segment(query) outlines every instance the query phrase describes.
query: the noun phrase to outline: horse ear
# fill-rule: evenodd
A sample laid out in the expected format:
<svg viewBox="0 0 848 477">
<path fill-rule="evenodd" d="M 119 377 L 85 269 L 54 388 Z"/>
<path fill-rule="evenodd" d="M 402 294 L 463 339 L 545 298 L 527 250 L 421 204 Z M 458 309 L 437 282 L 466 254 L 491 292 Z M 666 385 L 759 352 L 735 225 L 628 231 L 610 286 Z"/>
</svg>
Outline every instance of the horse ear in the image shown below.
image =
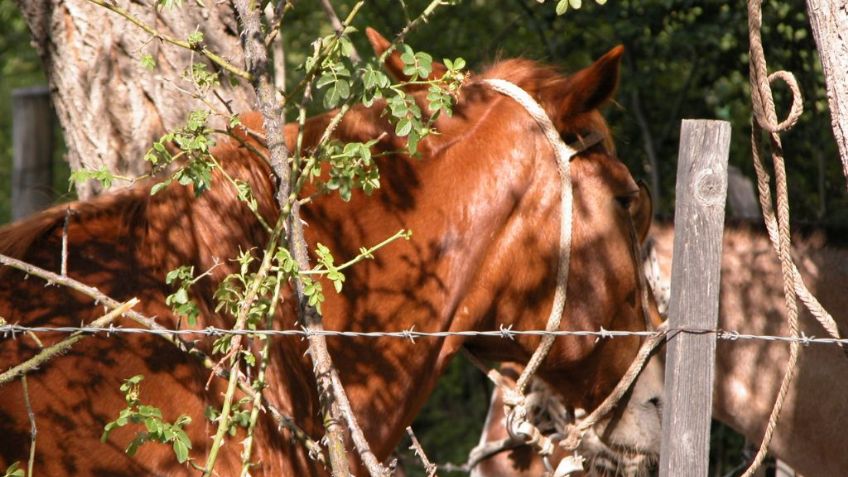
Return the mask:
<svg viewBox="0 0 848 477">
<path fill-rule="evenodd" d="M 631 207 L 630 214 L 637 234 L 640 242 L 644 242 L 650 229 L 653 215 L 653 205 L 650 191 L 645 181 L 638 181 L 639 189 L 639 196 L 635 203 Z"/>
<path fill-rule="evenodd" d="M 404 63 L 399 52 L 395 50 L 385 59 L 385 68 L 397 81 L 409 81 L 410 77 L 403 73 Z M 366 34 L 371 44 L 376 56 L 381 56 L 389 47 L 391 43 L 377 31 L 370 27 L 366 27 Z M 441 63 L 433 61 L 430 76 L 426 79 L 433 80 L 441 78 L 447 70 L 445 66 Z"/>
<path fill-rule="evenodd" d="M 612 49 L 588 67 L 578 72 L 571 77 L 569 83 L 569 90 L 565 98 L 562 111 L 569 115 L 574 115 L 582 113 L 598 108 L 611 99 L 617 88 L 618 83 L 621 57 L 625 49 L 621 44 Z"/>
</svg>

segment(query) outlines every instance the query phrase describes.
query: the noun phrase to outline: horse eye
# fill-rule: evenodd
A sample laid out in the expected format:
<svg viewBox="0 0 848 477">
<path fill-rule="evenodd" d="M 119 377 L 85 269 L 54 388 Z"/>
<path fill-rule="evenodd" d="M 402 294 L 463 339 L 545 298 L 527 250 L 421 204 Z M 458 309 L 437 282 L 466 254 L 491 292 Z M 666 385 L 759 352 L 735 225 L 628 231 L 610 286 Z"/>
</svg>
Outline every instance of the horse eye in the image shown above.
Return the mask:
<svg viewBox="0 0 848 477">
<path fill-rule="evenodd" d="M 629 210 L 630 208 L 635 202 L 639 197 L 639 191 L 636 191 L 625 194 L 616 196 L 615 199 L 620 206 L 626 210 Z"/>
</svg>

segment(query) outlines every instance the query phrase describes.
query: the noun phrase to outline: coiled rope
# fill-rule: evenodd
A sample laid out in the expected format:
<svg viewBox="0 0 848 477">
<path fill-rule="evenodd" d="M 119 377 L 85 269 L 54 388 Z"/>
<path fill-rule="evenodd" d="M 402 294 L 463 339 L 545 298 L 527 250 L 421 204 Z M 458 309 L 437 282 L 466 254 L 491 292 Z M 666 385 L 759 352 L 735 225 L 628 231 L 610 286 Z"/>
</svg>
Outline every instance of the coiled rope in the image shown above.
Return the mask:
<svg viewBox="0 0 848 477">
<path fill-rule="evenodd" d="M 751 140 L 753 161 L 756 173 L 760 204 L 770 240 L 780 259 L 789 330 L 792 338 L 800 336 L 797 300 L 798 296 L 827 332 L 834 338 L 839 338 L 839 332 L 834 320 L 807 289 L 791 256 L 787 182 L 782 144 L 779 134 L 793 127 L 803 112 L 801 93 L 792 72 L 780 71 L 768 75 L 761 37 L 762 17 L 762 0 L 748 0 L 748 20 L 750 48 L 750 79 L 752 90 L 752 103 L 753 115 Z M 797 363 L 800 346 L 799 342 L 791 342 L 787 369 L 782 381 L 759 449 L 751 465 L 742 476 L 749 477 L 755 473 L 762 463 L 766 455 L 791 383 L 797 371 Z M 786 83 L 792 94 L 792 105 L 787 118 L 778 123 L 770 82 L 780 79 Z M 762 130 L 767 131 L 770 139 L 772 160 L 775 172 L 777 213 L 773 210 L 770 188 L 770 177 L 761 160 L 758 140 Z"/>
</svg>

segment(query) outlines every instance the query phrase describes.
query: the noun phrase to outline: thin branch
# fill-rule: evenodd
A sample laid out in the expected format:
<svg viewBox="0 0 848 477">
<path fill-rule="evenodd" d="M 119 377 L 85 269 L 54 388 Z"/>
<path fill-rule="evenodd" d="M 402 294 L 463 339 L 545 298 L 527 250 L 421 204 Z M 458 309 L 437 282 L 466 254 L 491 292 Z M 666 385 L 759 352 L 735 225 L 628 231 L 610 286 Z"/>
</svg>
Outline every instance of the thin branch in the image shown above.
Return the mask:
<svg viewBox="0 0 848 477">
<path fill-rule="evenodd" d="M 346 27 L 341 22 L 329 0 L 320 0 L 321 6 L 328 18 L 335 32 L 339 35 L 343 34 Z M 361 62 L 361 58 L 354 46 L 351 53 L 350 58 L 354 64 Z"/>
<path fill-rule="evenodd" d="M 263 391 L 266 386 L 266 372 L 268 363 L 270 359 L 271 337 L 265 336 L 260 339 L 264 340 L 259 362 L 259 371 L 254 386 L 256 393 L 253 397 L 251 406 L 251 411 L 248 422 L 247 435 L 243 442 L 242 468 L 240 477 L 250 477 L 250 458 L 253 449 L 255 428 L 257 423 L 263 397 Z M 265 323 L 266 328 L 272 328 L 277 305 L 280 299 L 280 291 L 283 280 L 283 274 L 282 270 L 278 270 L 276 276 L 274 291 L 271 300 Z"/>
<path fill-rule="evenodd" d="M 31 441 L 27 472 L 27 477 L 32 477 L 36 450 L 37 429 L 34 412 L 30 401 L 27 376 L 24 373 L 21 377 L 23 392 L 24 402 L 30 424 L 30 435 Z"/>
<path fill-rule="evenodd" d="M 343 29 L 336 32 L 332 39 L 322 48 L 318 49 L 313 57 L 313 66 L 307 72 L 302 80 L 293 88 L 291 92 L 286 95 L 286 102 L 292 97 L 304 90 L 308 84 L 311 84 L 315 77 L 321 69 L 321 64 L 323 60 L 335 47 L 346 29 L 352 22 L 364 4 L 364 0 L 361 0 L 352 7 L 351 11 L 345 19 L 343 23 Z"/>
<path fill-rule="evenodd" d="M 420 443 L 416 437 L 410 425 L 405 429 L 411 440 L 410 450 L 414 450 L 415 454 L 419 457 L 428 476 L 429 477 L 436 477 L 436 473 L 438 469 L 438 466 L 429 461 Z"/>
<path fill-rule="evenodd" d="M 267 24 L 273 29 L 266 40 L 266 47 L 270 49 L 272 53 L 274 78 L 277 100 L 282 103 L 283 102 L 286 88 L 285 80 L 286 74 L 284 39 L 282 35 L 278 34 L 279 30 L 282 25 L 282 18 L 278 20 L 273 3 L 269 2 L 266 6 L 264 12 Z"/>
<path fill-rule="evenodd" d="M 414 28 L 418 27 L 421 23 L 425 23 L 429 21 L 430 17 L 434 14 L 438 7 L 449 4 L 444 0 L 432 0 L 419 16 L 407 24 L 395 37 L 393 41 L 385 51 L 381 55 L 378 60 L 379 63 L 383 63 L 388 57 Z"/>
<path fill-rule="evenodd" d="M 237 335 L 232 338 L 227 356 L 233 356 L 228 385 L 218 422 L 218 427 L 208 454 L 203 477 L 208 477 L 212 474 L 219 450 L 223 443 L 225 435 L 229 431 L 230 415 L 230 410 L 237 386 L 241 360 L 238 355 L 244 335 Z M 248 314 L 259 295 L 260 289 L 271 268 L 272 260 L 283 226 L 284 221 L 281 217 L 276 224 L 266 247 L 262 262 L 252 281 L 243 301 L 240 305 L 238 315 L 233 330 L 243 330 L 247 323 Z"/>
<path fill-rule="evenodd" d="M 164 34 L 153 28 L 134 16 L 128 11 L 116 5 L 103 0 L 87 0 L 90 2 L 107 9 L 123 17 L 155 38 L 170 44 L 186 49 L 199 52 L 211 61 L 230 73 L 249 81 L 253 79 L 251 74 L 237 67 L 222 57 L 213 52 L 206 47 L 201 45 L 194 45 L 186 41 L 177 39 Z"/>
<path fill-rule="evenodd" d="M 123 304 L 102 293 L 96 288 L 84 284 L 68 277 L 64 277 L 11 257 L 0 254 L 0 264 L 19 270 L 29 275 L 35 276 L 46 280 L 48 285 L 61 285 L 92 298 L 95 302 L 112 309 L 119 308 Z M 307 433 L 297 425 L 291 417 L 284 414 L 277 408 L 263 398 L 262 406 L 268 409 L 279 427 L 288 429 L 296 439 L 302 442 L 311 455 L 315 455 L 319 461 L 325 462 L 318 443 L 311 439 Z M 207 369 L 215 370 L 215 362 L 199 349 L 172 334 L 162 333 L 160 336 L 181 351 L 195 358 Z M 153 330 L 168 331 L 165 327 L 156 323 L 154 319 L 133 310 L 127 310 L 124 315 L 139 324 Z M 245 377 L 239 374 L 239 389 L 252 399 L 256 394 Z M 216 373 L 219 377 L 229 379 L 229 373 L 223 369 Z M 37 343 L 41 346 L 40 341 L 32 334 Z"/>
<path fill-rule="evenodd" d="M 59 342 L 45 348 L 33 357 L 20 364 L 19 364 L 0 374 L 0 385 L 4 384 L 19 376 L 23 376 L 37 368 L 53 358 L 61 354 L 67 353 L 73 345 L 88 335 L 78 332 Z M 91 326 L 104 327 L 108 325 L 138 303 L 137 297 L 132 299 L 115 308 L 106 314 L 90 323 Z"/>
<path fill-rule="evenodd" d="M 37 276 L 47 281 L 47 285 L 57 284 L 79 292 L 93 299 L 97 303 L 102 304 L 108 308 L 115 309 L 123 304 L 101 292 L 97 288 L 86 285 L 76 280 L 53 273 L 11 257 L 0 254 L 0 264 L 17 269 L 29 275 Z M 205 360 L 212 362 L 202 351 L 174 336 L 162 336 L 182 351 L 188 354 L 199 358 L 206 364 Z M 156 323 L 154 319 L 132 310 L 128 310 L 125 316 L 140 324 L 153 330 L 165 330 L 166 328 Z"/>
<path fill-rule="evenodd" d="M 66 209 L 62 232 L 61 259 L 61 265 L 60 270 L 62 276 L 67 276 L 67 265 L 68 243 L 68 231 L 70 219 L 73 212 L 69 205 Z"/>
</svg>

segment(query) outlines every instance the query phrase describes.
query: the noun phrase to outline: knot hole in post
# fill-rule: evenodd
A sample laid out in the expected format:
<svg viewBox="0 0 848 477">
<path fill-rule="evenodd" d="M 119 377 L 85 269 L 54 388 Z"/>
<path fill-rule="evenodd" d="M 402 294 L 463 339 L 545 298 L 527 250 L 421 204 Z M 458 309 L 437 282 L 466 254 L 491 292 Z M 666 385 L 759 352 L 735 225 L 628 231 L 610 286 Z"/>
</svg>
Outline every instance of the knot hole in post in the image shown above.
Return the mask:
<svg viewBox="0 0 848 477">
<path fill-rule="evenodd" d="M 697 201 L 702 204 L 710 206 L 717 206 L 722 204 L 725 193 L 726 183 L 720 173 L 710 168 L 697 172 L 694 182 L 694 194 Z"/>
</svg>

